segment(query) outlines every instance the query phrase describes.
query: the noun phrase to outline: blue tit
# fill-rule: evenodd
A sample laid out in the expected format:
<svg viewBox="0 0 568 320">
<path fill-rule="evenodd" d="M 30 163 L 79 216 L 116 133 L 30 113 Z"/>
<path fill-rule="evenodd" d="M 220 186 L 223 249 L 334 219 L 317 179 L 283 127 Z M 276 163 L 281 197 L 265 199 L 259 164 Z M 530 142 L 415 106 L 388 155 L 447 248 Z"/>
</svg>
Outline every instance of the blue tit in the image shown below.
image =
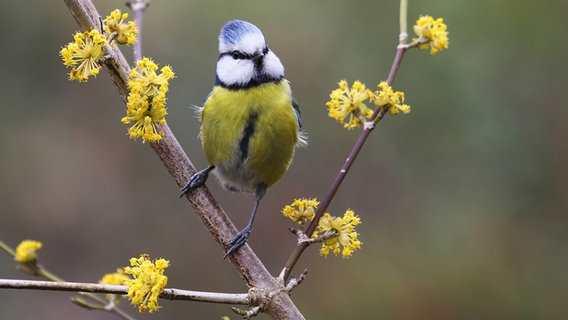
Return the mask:
<svg viewBox="0 0 568 320">
<path fill-rule="evenodd" d="M 199 108 L 201 124 L 200 138 L 209 167 L 196 173 L 182 189 L 182 195 L 204 184 L 207 179 L 209 172 L 213 171 L 222 185 L 228 190 L 255 194 L 255 200 L 248 224 L 229 242 L 226 257 L 244 244 L 250 235 L 253 223 L 260 201 L 267 189 L 281 179 L 291 163 L 296 145 L 306 145 L 306 140 L 302 133 L 299 107 L 292 94 L 289 82 L 284 77 L 284 68 L 280 60 L 269 48 L 260 29 L 247 21 L 235 20 L 227 23 L 222 27 L 219 37 L 219 57 L 217 62 L 215 84 L 212 91 L 207 97 L 202 108 Z"/>
</svg>

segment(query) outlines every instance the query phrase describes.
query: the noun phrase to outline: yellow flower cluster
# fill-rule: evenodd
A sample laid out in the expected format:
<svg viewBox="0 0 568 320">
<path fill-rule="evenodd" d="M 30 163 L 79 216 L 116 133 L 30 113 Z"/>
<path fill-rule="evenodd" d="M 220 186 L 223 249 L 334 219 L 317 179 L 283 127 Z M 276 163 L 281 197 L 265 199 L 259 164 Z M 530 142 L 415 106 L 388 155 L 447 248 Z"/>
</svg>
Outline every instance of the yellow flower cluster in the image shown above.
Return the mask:
<svg viewBox="0 0 568 320">
<path fill-rule="evenodd" d="M 388 85 L 389 84 L 384 81 L 378 84 L 379 91 L 375 91 L 373 101 L 376 106 L 382 107 L 389 104 L 389 113 L 393 115 L 397 114 L 401 111 L 406 114 L 410 112 L 410 106 L 403 104 L 404 100 L 404 92 L 398 91 L 393 91 L 392 87 Z"/>
<path fill-rule="evenodd" d="M 315 210 L 319 204 L 316 198 L 311 199 L 297 199 L 290 205 L 286 205 L 282 212 L 284 216 L 289 218 L 293 221 L 299 223 L 297 224 L 302 224 L 306 221 L 312 221 L 315 215 Z"/>
<path fill-rule="evenodd" d="M 167 114 L 165 104 L 169 80 L 173 79 L 175 75 L 169 66 L 161 67 L 161 75 L 156 73 L 158 67 L 150 58 L 144 58 L 136 63 L 137 67 L 131 71 L 128 85 L 130 92 L 128 97 L 126 115 L 121 121 L 126 124 L 134 123 L 128 130 L 130 138 L 134 139 L 141 136 L 144 141 L 149 141 L 153 142 L 161 139 L 163 132 L 159 132 L 156 125 L 165 123 L 164 117 Z"/>
<path fill-rule="evenodd" d="M 16 247 L 15 256 L 14 255 L 15 260 L 21 263 L 29 263 L 37 261 L 37 250 L 41 249 L 43 245 L 41 242 L 33 240 L 24 240 Z"/>
<path fill-rule="evenodd" d="M 61 49 L 60 53 L 63 59 L 64 65 L 72 68 L 69 74 L 69 79 L 81 82 L 86 82 L 91 75 L 96 76 L 99 72 L 101 67 L 98 62 L 104 55 L 104 47 L 107 43 L 105 36 L 101 34 L 96 30 L 90 30 L 92 31 L 77 32 L 74 37 L 74 42 L 70 42 L 67 46 Z"/>
<path fill-rule="evenodd" d="M 314 237 L 330 231 L 335 233 L 335 235 L 322 241 L 322 247 L 320 251 L 321 255 L 327 256 L 332 251 L 336 256 L 341 252 L 342 256 L 346 258 L 350 257 L 353 251 L 360 248 L 361 243 L 358 239 L 358 234 L 355 230 L 355 228 L 360 222 L 360 218 L 354 215 L 353 210 L 347 210 L 343 217 L 332 217 L 329 213 L 325 213 L 318 223 L 318 230 L 314 233 Z"/>
<path fill-rule="evenodd" d="M 126 14 L 121 14 L 120 10 L 115 10 L 102 21 L 106 23 L 103 29 L 107 34 L 102 34 L 97 30 L 94 29 L 83 32 L 75 32 L 74 41 L 67 44 L 60 52 L 64 65 L 72 68 L 69 74 L 69 79 L 81 82 L 86 82 L 90 76 L 96 76 L 100 70 L 100 60 L 104 57 L 105 53 L 104 47 L 111 41 L 115 41 L 121 44 L 133 44 L 136 40 L 135 36 L 138 32 L 134 22 L 124 22 L 128 15 Z"/>
<path fill-rule="evenodd" d="M 330 95 L 330 100 L 326 104 L 329 116 L 345 126 L 345 128 L 350 129 L 359 127 L 363 121 L 365 121 L 373 116 L 373 110 L 367 107 L 367 103 L 373 103 L 377 106 L 381 107 L 388 106 L 390 114 L 394 115 L 401 111 L 406 114 L 410 112 L 410 107 L 401 103 L 404 102 L 404 93 L 399 91 L 395 92 L 386 82 L 382 82 L 378 85 L 379 91 L 374 92 L 367 88 L 359 81 L 355 81 L 350 89 L 346 80 L 339 81 L 339 88 L 332 91 Z"/>
<path fill-rule="evenodd" d="M 103 21 L 105 23 L 104 30 L 109 34 L 114 34 L 113 38 L 117 43 L 125 45 L 134 44 L 136 41 L 136 36 L 138 33 L 135 22 L 131 21 L 125 22 L 124 20 L 128 18 L 128 13 L 124 13 L 122 14 L 120 10 L 116 9 L 109 14 Z"/>
<path fill-rule="evenodd" d="M 325 213 L 319 220 L 317 228 L 310 237 L 318 242 L 322 242 L 322 246 L 320 250 L 321 255 L 327 256 L 332 251 L 336 256 L 341 252 L 344 258 L 350 257 L 353 252 L 361 246 L 361 242 L 358 239 L 358 234 L 354 229 L 360 222 L 360 218 L 354 215 L 353 210 L 347 210 L 343 217 L 332 217 L 329 213 Z M 286 206 L 282 211 L 283 215 L 300 224 L 306 221 L 314 219 L 316 210 L 319 204 L 318 199 L 304 199 L 297 199 L 291 204 Z"/>
<path fill-rule="evenodd" d="M 443 18 L 439 18 L 435 20 L 430 16 L 421 16 L 413 27 L 414 31 L 419 37 L 413 39 L 413 43 L 418 43 L 418 47 L 423 50 L 430 48 L 430 54 L 434 55 L 440 51 L 449 47 L 447 27 L 443 22 Z"/>
<path fill-rule="evenodd" d="M 159 259 L 152 262 L 147 254 L 143 254 L 138 258 L 130 258 L 130 267 L 125 267 L 124 272 L 132 276 L 133 279 L 124 280 L 123 284 L 129 287 L 128 296 L 132 305 L 139 305 L 139 312 L 144 312 L 148 311 L 151 313 L 159 309 L 158 300 L 159 296 L 163 291 L 168 279 L 163 273 L 165 269 L 169 266 L 169 261 L 164 259 Z"/>
<path fill-rule="evenodd" d="M 369 119 L 373 114 L 373 110 L 368 108 L 365 102 L 372 97 L 372 91 L 368 89 L 359 81 L 355 81 L 350 90 L 347 81 L 341 80 L 339 83 L 339 88 L 332 91 L 330 95 L 331 100 L 326 103 L 328 110 L 328 115 L 332 118 L 336 119 L 339 123 L 343 124 L 345 128 L 352 129 L 360 126 L 362 119 Z"/>
</svg>

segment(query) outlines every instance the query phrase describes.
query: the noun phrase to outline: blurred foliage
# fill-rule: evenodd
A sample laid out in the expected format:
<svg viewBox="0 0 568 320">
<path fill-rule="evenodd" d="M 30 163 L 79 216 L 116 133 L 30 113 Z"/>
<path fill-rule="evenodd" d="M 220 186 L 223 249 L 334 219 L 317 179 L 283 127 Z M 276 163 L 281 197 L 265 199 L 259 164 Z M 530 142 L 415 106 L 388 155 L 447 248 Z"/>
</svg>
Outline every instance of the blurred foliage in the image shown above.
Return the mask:
<svg viewBox="0 0 568 320">
<path fill-rule="evenodd" d="M 379 124 L 329 210 L 338 214 L 351 207 L 363 220 L 359 228 L 364 247 L 350 259 L 320 258 L 313 248 L 300 260 L 297 271 L 310 268 L 308 278 L 292 296 L 308 319 L 560 319 L 568 313 L 568 187 L 567 108 L 568 97 L 565 30 L 559 27 L 568 7 L 565 0 L 526 1 L 410 1 L 410 22 L 422 13 L 444 18 L 450 33 L 450 49 L 434 56 L 413 49 L 406 56 L 393 88 L 404 91 L 413 112 L 408 116 L 388 117 Z M 128 139 L 123 123 L 124 107 L 105 73 L 86 84 L 70 83 L 57 52 L 70 40 L 77 26 L 62 1 L 3 1 L 0 5 L 0 53 L 4 62 L 0 80 L 3 96 L 0 135 L 0 238 L 14 246 L 23 238 L 41 239 L 40 263 L 68 281 L 97 281 L 102 275 L 128 263 L 129 258 L 144 252 L 171 260 L 169 285 L 177 288 L 241 292 L 247 288 L 199 222 L 187 201 L 177 199 L 178 188 L 148 146 Z M 170 126 L 198 169 L 206 166 L 197 137 L 199 126 L 190 105 L 199 105 L 212 86 L 217 55 L 217 32 L 225 21 L 236 18 L 252 21 L 262 29 L 271 48 L 280 56 L 300 105 L 311 146 L 299 150 L 287 176 L 267 193 L 249 243 L 274 274 L 278 273 L 294 245 L 294 237 L 285 230 L 291 224 L 278 212 L 295 197 L 323 197 L 358 133 L 346 131 L 326 116 L 325 101 L 340 79 L 361 80 L 371 87 L 387 77 L 398 38 L 398 1 L 203 1 L 153 1 L 144 18 L 144 53 L 162 65 L 170 64 L 178 77 L 171 82 L 168 104 Z M 68 302 L 69 293 L 0 290 L 0 311 L 6 319 L 108 319 L 109 315 L 83 310 Z M 217 318 L 231 312 L 225 306 L 165 301 L 156 318 Z M 209 187 L 238 226 L 245 225 L 253 197 L 229 193 L 210 182 Z M 1 278 L 23 278 L 8 255 L 0 254 Z M 95 1 L 102 15 L 109 13 L 120 1 Z"/>
</svg>

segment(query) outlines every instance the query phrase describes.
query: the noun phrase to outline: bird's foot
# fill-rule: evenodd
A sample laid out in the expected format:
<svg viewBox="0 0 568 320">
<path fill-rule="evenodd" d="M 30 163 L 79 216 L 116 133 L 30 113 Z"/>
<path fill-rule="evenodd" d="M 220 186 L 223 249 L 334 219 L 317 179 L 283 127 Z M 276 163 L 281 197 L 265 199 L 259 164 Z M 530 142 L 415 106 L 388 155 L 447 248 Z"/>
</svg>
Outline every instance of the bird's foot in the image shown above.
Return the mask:
<svg viewBox="0 0 568 320">
<path fill-rule="evenodd" d="M 180 191 L 181 191 L 180 198 L 184 196 L 187 193 L 195 189 L 204 185 L 207 180 L 209 173 L 214 167 L 211 166 L 202 170 L 201 170 L 193 175 L 187 183 Z"/>
<path fill-rule="evenodd" d="M 250 235 L 251 231 L 251 227 L 247 226 L 234 237 L 232 239 L 228 244 L 230 247 L 227 251 L 223 258 L 224 259 L 231 254 L 237 250 L 246 243 Z"/>
</svg>

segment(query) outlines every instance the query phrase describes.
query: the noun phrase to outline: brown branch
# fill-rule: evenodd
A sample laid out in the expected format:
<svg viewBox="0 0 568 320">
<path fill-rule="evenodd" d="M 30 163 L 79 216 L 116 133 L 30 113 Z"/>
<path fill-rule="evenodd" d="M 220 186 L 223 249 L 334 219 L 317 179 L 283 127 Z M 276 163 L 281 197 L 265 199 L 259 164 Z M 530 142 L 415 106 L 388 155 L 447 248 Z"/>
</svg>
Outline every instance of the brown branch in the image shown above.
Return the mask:
<svg viewBox="0 0 568 320">
<path fill-rule="evenodd" d="M 209 192 L 205 186 L 185 195 L 191 203 L 196 213 L 224 251 L 226 243 L 236 234 L 237 230 Z M 167 124 L 163 124 L 160 129 L 164 132 L 164 136 L 158 143 L 148 143 L 158 155 L 172 177 L 181 188 L 196 171 Z M 252 251 L 248 245 L 244 245 L 234 254 L 230 256 L 230 260 L 238 270 L 246 284 L 250 288 L 256 288 L 271 291 L 279 287 L 278 283 Z M 113 49 L 107 47 L 108 58 L 105 64 L 105 68 L 118 90 L 121 97 L 125 101 L 128 94 L 128 90 L 126 85 L 130 68 L 120 50 L 116 45 Z M 90 0 L 63 0 L 66 4 L 81 27 L 85 29 L 99 28 L 99 14 Z M 281 294 L 272 299 L 264 311 L 274 319 L 304 319 L 287 294 Z"/>
</svg>

